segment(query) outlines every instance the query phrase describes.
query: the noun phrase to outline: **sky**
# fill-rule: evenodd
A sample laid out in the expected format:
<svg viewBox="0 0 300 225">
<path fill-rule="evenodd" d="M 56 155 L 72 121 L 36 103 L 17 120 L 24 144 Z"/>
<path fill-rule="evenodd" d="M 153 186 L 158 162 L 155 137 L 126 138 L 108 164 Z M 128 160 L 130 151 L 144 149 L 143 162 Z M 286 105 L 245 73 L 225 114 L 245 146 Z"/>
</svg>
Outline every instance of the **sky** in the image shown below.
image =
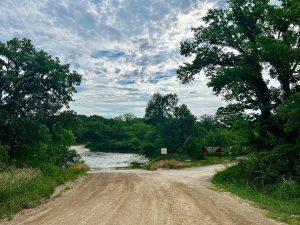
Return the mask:
<svg viewBox="0 0 300 225">
<path fill-rule="evenodd" d="M 203 74 L 197 75 L 195 81 L 186 85 L 181 84 L 176 75 L 176 70 L 185 62 L 191 60 L 180 56 L 180 42 L 192 37 L 191 28 L 203 24 L 201 18 L 212 8 L 222 7 L 222 0 L 66 0 L 0 0 L 0 41 L 7 41 L 15 37 L 31 39 L 38 49 L 43 49 L 54 57 L 59 57 L 62 63 L 66 63 L 82 75 L 82 82 L 74 96 L 74 101 L 70 105 L 73 110 L 80 114 L 113 117 L 125 113 L 132 113 L 138 116 L 143 116 L 148 101 L 154 93 L 159 92 L 163 94 L 176 93 L 180 100 L 180 104 L 186 104 L 196 116 L 214 113 L 218 107 L 225 105 L 221 98 L 214 95 L 212 90 L 206 86 L 207 80 Z"/>
</svg>

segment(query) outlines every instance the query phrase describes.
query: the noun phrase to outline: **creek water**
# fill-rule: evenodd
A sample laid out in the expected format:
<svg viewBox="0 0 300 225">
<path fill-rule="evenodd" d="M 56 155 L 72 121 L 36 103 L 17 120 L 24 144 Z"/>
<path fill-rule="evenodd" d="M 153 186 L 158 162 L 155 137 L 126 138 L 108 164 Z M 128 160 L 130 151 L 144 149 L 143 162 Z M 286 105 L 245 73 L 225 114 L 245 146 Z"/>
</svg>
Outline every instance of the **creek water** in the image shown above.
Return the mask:
<svg viewBox="0 0 300 225">
<path fill-rule="evenodd" d="M 149 160 L 148 159 L 142 156 L 137 154 L 127 153 L 121 153 L 99 152 L 93 152 L 83 146 L 79 145 L 81 146 L 72 146 L 72 149 L 76 150 L 81 156 L 82 158 L 89 167 L 93 169 L 99 169 L 103 170 L 108 169 L 119 169 L 127 167 L 131 164 L 130 163 L 135 161 L 141 163 L 145 163 Z"/>
</svg>

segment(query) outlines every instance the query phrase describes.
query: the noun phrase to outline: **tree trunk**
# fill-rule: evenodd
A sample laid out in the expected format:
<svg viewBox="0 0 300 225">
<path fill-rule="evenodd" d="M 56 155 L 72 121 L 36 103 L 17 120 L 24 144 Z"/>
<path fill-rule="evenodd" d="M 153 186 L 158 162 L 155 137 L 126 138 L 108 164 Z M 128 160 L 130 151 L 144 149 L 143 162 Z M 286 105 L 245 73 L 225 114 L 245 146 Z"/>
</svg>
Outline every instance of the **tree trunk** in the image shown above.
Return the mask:
<svg viewBox="0 0 300 225">
<path fill-rule="evenodd" d="M 290 86 L 290 80 L 288 75 L 283 74 L 279 74 L 278 79 L 281 85 L 283 92 L 283 100 L 284 100 L 291 96 L 292 92 Z"/>
</svg>

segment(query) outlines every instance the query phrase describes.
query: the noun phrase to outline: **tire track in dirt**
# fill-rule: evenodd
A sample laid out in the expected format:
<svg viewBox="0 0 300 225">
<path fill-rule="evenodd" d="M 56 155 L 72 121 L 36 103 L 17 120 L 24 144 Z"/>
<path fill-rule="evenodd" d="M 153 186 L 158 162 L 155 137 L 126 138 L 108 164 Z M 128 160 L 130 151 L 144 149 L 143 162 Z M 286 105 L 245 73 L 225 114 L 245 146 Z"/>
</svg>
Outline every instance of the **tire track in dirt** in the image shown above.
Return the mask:
<svg viewBox="0 0 300 225">
<path fill-rule="evenodd" d="M 256 208 L 236 197 L 225 193 L 220 193 L 210 189 L 209 179 L 220 166 L 210 166 L 183 170 L 157 171 L 153 172 L 138 170 L 108 171 L 96 171 L 88 174 L 70 190 L 65 194 L 58 198 L 45 204 L 45 205 L 32 210 L 28 213 L 25 211 L 19 214 L 11 221 L 3 223 L 5 225 L 14 225 L 18 224 L 27 225 L 202 225 L 232 225 L 244 225 L 248 224 L 265 225 L 276 225 L 280 223 L 265 217 L 262 210 Z"/>
</svg>

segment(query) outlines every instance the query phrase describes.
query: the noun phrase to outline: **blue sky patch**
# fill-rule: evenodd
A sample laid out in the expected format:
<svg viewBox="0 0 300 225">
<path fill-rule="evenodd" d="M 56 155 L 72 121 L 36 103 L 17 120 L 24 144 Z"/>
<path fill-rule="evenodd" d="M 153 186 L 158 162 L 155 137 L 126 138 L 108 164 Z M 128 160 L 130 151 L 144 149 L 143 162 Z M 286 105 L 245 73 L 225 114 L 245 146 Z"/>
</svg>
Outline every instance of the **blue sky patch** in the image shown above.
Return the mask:
<svg viewBox="0 0 300 225">
<path fill-rule="evenodd" d="M 102 50 L 95 52 L 90 55 L 94 58 L 100 58 L 104 57 L 112 59 L 117 58 L 119 58 L 125 56 L 125 52 L 120 50 Z"/>
</svg>

